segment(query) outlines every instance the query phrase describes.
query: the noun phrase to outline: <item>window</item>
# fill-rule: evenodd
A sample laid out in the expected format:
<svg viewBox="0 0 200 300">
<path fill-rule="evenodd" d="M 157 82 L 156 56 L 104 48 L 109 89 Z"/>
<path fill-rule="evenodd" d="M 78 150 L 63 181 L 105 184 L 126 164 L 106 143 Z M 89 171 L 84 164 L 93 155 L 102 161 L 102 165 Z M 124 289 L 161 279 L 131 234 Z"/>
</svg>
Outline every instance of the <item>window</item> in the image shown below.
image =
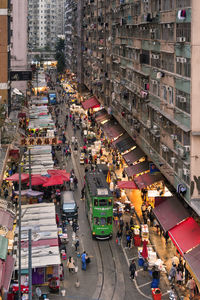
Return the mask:
<svg viewBox="0 0 200 300">
<path fill-rule="evenodd" d="M 177 8 L 180 8 L 191 7 L 191 0 L 176 0 L 176 4 Z"/>
<path fill-rule="evenodd" d="M 169 104 L 174 104 L 173 93 L 173 88 L 171 87 L 168 88 L 169 94 Z"/>
<path fill-rule="evenodd" d="M 163 99 L 167 101 L 167 87 L 166 86 L 162 86 L 163 92 Z"/>
<path fill-rule="evenodd" d="M 94 224 L 96 225 L 100 225 L 99 218 L 100 217 L 94 217 Z"/>
<path fill-rule="evenodd" d="M 178 74 L 186 77 L 190 77 L 191 75 L 191 62 L 190 58 L 187 58 L 177 57 L 176 66 L 176 73 Z"/>
<path fill-rule="evenodd" d="M 106 218 L 105 217 L 101 217 L 100 220 L 100 225 L 106 225 Z"/>
<path fill-rule="evenodd" d="M 185 38 L 186 43 L 191 41 L 191 23 L 177 23 L 176 26 L 176 39 L 178 42 L 178 38 Z"/>
<path fill-rule="evenodd" d="M 99 202 L 99 206 L 107 206 L 107 199 L 100 199 Z"/>
<path fill-rule="evenodd" d="M 166 53 L 162 53 L 162 68 L 170 72 L 174 72 L 174 54 Z"/>
<path fill-rule="evenodd" d="M 94 199 L 94 206 L 98 206 L 98 199 Z"/>
<path fill-rule="evenodd" d="M 178 90 L 176 90 L 176 106 L 180 109 L 188 113 L 190 113 L 190 94 L 188 94 Z"/>
<path fill-rule="evenodd" d="M 112 217 L 108 217 L 107 220 L 107 225 L 112 225 Z"/>
<path fill-rule="evenodd" d="M 172 23 L 168 23 L 166 24 L 162 24 L 162 28 L 161 26 L 162 30 L 161 30 L 162 32 L 162 40 L 171 41 L 175 40 L 174 39 L 174 24 Z"/>
<path fill-rule="evenodd" d="M 151 64 L 152 66 L 160 68 L 160 57 L 159 53 L 152 52 L 151 57 Z"/>
<path fill-rule="evenodd" d="M 174 2 L 176 1 L 172 0 L 165 0 L 163 1 L 162 2 L 162 10 L 165 10 L 163 11 L 168 10 L 173 10 L 174 8 Z"/>
</svg>

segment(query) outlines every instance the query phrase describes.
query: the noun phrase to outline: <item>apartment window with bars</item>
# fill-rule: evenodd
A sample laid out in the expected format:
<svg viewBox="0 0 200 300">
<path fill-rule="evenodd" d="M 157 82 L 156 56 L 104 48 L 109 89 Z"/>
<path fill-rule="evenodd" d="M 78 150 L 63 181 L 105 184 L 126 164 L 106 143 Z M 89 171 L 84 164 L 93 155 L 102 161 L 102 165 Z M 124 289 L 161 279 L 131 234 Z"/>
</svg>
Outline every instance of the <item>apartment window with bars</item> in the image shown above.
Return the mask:
<svg viewBox="0 0 200 300">
<path fill-rule="evenodd" d="M 185 93 L 176 89 L 176 106 L 180 109 L 188 113 L 190 113 L 190 94 Z"/>
<path fill-rule="evenodd" d="M 159 53 L 152 52 L 151 55 L 151 64 L 152 66 L 160 68 L 161 64 L 160 56 Z"/>
<path fill-rule="evenodd" d="M 161 1 L 159 0 L 152 0 L 151 2 L 151 6 L 152 12 L 160 11 L 161 9 Z"/>
<path fill-rule="evenodd" d="M 161 28 L 162 36 L 162 40 L 170 41 L 174 41 L 174 24 L 172 23 L 165 23 L 167 24 L 162 24 Z"/>
<path fill-rule="evenodd" d="M 192 76 L 191 75 L 191 59 L 189 58 L 178 58 L 177 56 L 176 67 L 176 73 L 183 76 L 188 77 Z"/>
<path fill-rule="evenodd" d="M 191 7 L 191 0 L 176 0 L 176 7 L 179 8 Z"/>
<path fill-rule="evenodd" d="M 176 38 L 178 42 L 178 38 L 185 38 L 186 43 L 191 41 L 191 23 L 181 23 L 176 25 Z"/>
<path fill-rule="evenodd" d="M 175 2 L 174 0 L 165 0 L 163 1 L 162 2 L 162 10 L 165 11 L 169 10 L 173 10 L 175 5 L 174 6 Z"/>
<path fill-rule="evenodd" d="M 168 53 L 162 53 L 162 67 L 163 69 L 168 71 L 170 72 L 174 72 L 174 54 Z"/>
</svg>

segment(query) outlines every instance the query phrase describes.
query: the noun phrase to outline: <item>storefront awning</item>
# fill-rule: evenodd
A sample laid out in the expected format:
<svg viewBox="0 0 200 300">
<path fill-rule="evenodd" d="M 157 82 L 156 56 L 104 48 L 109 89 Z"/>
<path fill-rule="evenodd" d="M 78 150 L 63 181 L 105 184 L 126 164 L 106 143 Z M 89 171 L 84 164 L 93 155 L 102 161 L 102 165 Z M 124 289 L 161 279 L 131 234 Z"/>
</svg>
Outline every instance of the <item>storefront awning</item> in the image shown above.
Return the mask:
<svg viewBox="0 0 200 300">
<path fill-rule="evenodd" d="M 123 156 L 123 157 L 128 165 L 130 165 L 137 161 L 146 155 L 139 147 L 136 147 L 136 148 Z"/>
<path fill-rule="evenodd" d="M 145 174 L 144 174 L 134 178 L 134 180 L 139 189 L 145 188 L 153 184 L 162 180 L 164 180 L 164 178 L 161 173 L 160 173 L 153 175 L 149 174 L 151 173 L 147 173 Z"/>
<path fill-rule="evenodd" d="M 153 209 L 154 214 L 158 220 L 164 231 L 166 232 L 168 231 L 182 221 L 189 217 L 189 213 L 188 212 L 181 203 L 176 197 L 167 197 L 167 199 L 166 200 L 161 202 L 158 206 Z"/>
<path fill-rule="evenodd" d="M 200 245 L 199 245 L 187 253 L 184 254 L 184 257 L 187 263 L 191 269 L 198 282 L 200 282 Z"/>
<path fill-rule="evenodd" d="M 138 189 L 134 181 L 118 181 L 117 184 L 118 188 L 125 189 Z"/>
<path fill-rule="evenodd" d="M 195 220 L 191 217 L 189 217 L 184 221 L 177 225 L 169 231 L 169 235 L 171 239 L 176 246 L 178 250 L 182 255 L 193 248 L 199 245 L 200 243 L 200 227 Z"/>
<path fill-rule="evenodd" d="M 133 139 L 130 137 L 126 138 L 125 140 L 121 140 L 123 141 L 117 143 L 116 145 L 117 149 L 121 152 L 119 153 L 122 153 L 130 149 L 135 146 L 137 146 Z"/>
<path fill-rule="evenodd" d="M 99 123 L 104 122 L 102 121 L 109 120 L 110 118 L 110 117 L 106 111 L 107 110 L 103 109 L 101 110 L 97 112 L 96 111 L 95 118 L 96 122 Z"/>
<path fill-rule="evenodd" d="M 116 144 L 124 140 L 130 136 L 126 133 L 125 133 L 119 137 L 114 141 L 112 142 L 112 146 L 115 147 L 116 147 Z"/>
<path fill-rule="evenodd" d="M 130 177 L 134 176 L 138 174 L 146 171 L 149 170 L 149 162 L 145 161 L 140 163 L 139 163 L 135 165 L 131 165 L 130 167 L 125 168 L 125 171 L 128 177 Z M 137 151 L 137 148 L 136 149 Z"/>
<path fill-rule="evenodd" d="M 103 125 L 102 128 L 106 136 L 110 139 L 112 139 L 116 138 L 121 135 L 124 131 L 124 130 L 117 122 L 113 121 L 109 121 Z"/>
<path fill-rule="evenodd" d="M 5 260 L 6 260 L 7 256 L 8 244 L 8 239 L 1 235 L 0 236 L 0 259 Z"/>
<path fill-rule="evenodd" d="M 100 107 L 100 103 L 98 101 L 95 97 L 93 97 L 83 102 L 82 103 L 83 108 L 86 110 L 91 108 L 95 108 Z"/>
</svg>

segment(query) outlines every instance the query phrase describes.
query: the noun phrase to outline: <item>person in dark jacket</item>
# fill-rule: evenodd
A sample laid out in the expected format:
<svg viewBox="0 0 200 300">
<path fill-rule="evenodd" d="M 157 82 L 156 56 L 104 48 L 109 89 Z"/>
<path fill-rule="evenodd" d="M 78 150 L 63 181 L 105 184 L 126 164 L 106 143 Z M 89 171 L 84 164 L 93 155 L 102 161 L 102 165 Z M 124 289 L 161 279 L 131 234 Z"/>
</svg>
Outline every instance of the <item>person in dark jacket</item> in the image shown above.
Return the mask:
<svg viewBox="0 0 200 300">
<path fill-rule="evenodd" d="M 133 280 L 134 280 L 135 276 L 136 269 L 136 265 L 134 260 L 132 260 L 132 261 L 129 268 L 130 274 L 130 279 Z"/>
</svg>

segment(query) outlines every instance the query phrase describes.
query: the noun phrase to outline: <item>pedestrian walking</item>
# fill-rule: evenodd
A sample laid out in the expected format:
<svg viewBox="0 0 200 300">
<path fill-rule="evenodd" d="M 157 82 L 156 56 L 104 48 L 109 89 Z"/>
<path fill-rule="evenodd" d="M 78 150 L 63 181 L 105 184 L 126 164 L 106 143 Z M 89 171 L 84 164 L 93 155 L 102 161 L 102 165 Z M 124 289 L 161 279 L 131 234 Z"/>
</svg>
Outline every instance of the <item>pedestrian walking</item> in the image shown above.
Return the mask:
<svg viewBox="0 0 200 300">
<path fill-rule="evenodd" d="M 130 249 L 131 245 L 131 236 L 129 232 L 127 235 L 126 233 L 126 247 Z"/>
<path fill-rule="evenodd" d="M 190 299 L 193 299 L 194 295 L 194 291 L 196 286 L 195 282 L 193 278 L 190 278 L 187 283 L 186 287 L 189 289 Z"/>
<path fill-rule="evenodd" d="M 73 272 L 75 270 L 75 266 L 73 257 L 69 256 L 69 258 L 67 262 L 67 266 L 69 270 L 69 272 Z"/>
<path fill-rule="evenodd" d="M 122 235 L 122 231 L 120 230 L 117 231 L 116 240 L 117 244 L 120 245 L 121 243 Z"/>
<path fill-rule="evenodd" d="M 169 272 L 169 277 L 168 278 L 171 283 L 174 283 L 176 276 L 176 265 L 174 264 L 172 264 L 172 266 Z"/>
<path fill-rule="evenodd" d="M 84 185 L 81 191 L 81 199 L 84 200 L 85 194 L 85 188 Z"/>
<path fill-rule="evenodd" d="M 119 224 L 121 232 L 122 231 L 123 232 L 124 223 L 123 218 L 120 218 Z"/>
<path fill-rule="evenodd" d="M 134 260 L 132 260 L 132 261 L 129 268 L 130 274 L 130 279 L 133 280 L 134 280 L 136 273 L 136 265 Z"/>
<path fill-rule="evenodd" d="M 86 271 L 86 262 L 87 256 L 85 251 L 84 251 L 81 256 L 82 264 L 82 270 Z"/>
<path fill-rule="evenodd" d="M 77 253 L 79 245 L 79 240 L 77 238 L 75 245 L 75 250 Z"/>
<path fill-rule="evenodd" d="M 74 189 L 76 189 L 78 185 L 78 180 L 76 176 L 75 175 L 73 181 L 74 185 Z"/>
</svg>

